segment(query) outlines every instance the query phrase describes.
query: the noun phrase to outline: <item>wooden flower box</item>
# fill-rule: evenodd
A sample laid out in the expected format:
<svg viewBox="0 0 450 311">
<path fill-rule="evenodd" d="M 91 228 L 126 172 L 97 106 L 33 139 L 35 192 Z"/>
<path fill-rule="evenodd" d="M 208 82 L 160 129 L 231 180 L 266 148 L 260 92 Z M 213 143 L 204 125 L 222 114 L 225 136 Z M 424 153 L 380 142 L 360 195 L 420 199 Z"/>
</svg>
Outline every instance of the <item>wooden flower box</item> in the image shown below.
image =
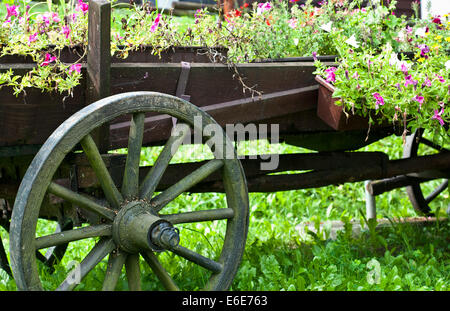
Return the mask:
<svg viewBox="0 0 450 311">
<path fill-rule="evenodd" d="M 351 114 L 346 114 L 343 109 L 343 106 L 336 105 L 336 101 L 340 99 L 332 97 L 335 87 L 319 76 L 315 76 L 315 80 L 319 83 L 319 90 L 317 108 L 317 116 L 329 126 L 335 130 L 340 131 L 364 129 L 369 127 L 369 118 Z"/>
</svg>

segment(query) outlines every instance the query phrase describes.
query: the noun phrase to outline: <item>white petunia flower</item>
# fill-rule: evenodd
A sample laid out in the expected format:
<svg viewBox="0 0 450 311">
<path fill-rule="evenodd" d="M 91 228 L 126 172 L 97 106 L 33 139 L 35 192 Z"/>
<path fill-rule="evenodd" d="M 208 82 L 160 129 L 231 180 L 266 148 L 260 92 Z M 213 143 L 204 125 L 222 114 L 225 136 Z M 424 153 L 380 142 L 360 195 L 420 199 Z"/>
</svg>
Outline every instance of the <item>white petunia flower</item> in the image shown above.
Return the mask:
<svg viewBox="0 0 450 311">
<path fill-rule="evenodd" d="M 396 53 L 391 53 L 391 56 L 389 60 L 389 65 L 392 66 L 396 66 L 394 67 L 398 70 L 410 70 L 411 66 L 410 64 L 409 64 L 405 61 L 400 61 Z"/>
<path fill-rule="evenodd" d="M 405 42 L 407 39 L 406 31 L 404 30 L 400 30 L 402 31 L 399 31 L 397 35 L 398 35 L 398 39 L 402 42 Z"/>
<path fill-rule="evenodd" d="M 321 25 L 320 28 L 328 32 L 332 32 L 331 31 L 332 22 L 331 21 L 326 24 Z"/>
<path fill-rule="evenodd" d="M 426 33 L 426 27 L 422 27 L 417 29 L 416 28 L 415 34 L 421 37 L 425 37 Z"/>
<path fill-rule="evenodd" d="M 445 66 L 446 70 L 450 70 L 450 60 L 447 60 L 445 64 Z"/>
<path fill-rule="evenodd" d="M 358 48 L 359 47 L 359 43 L 356 40 L 356 38 L 354 34 L 351 37 L 345 41 L 345 43 L 346 43 L 354 47 L 354 48 Z"/>
</svg>

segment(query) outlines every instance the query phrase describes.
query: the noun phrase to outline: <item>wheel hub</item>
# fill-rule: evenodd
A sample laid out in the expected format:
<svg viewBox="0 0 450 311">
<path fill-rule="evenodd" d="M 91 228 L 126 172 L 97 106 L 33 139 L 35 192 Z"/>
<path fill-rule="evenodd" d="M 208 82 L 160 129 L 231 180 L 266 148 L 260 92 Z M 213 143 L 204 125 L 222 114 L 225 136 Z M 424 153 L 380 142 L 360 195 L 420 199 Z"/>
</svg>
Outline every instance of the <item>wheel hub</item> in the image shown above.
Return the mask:
<svg viewBox="0 0 450 311">
<path fill-rule="evenodd" d="M 114 240 L 118 246 L 127 252 L 132 253 L 136 253 L 143 250 L 161 251 L 165 249 L 170 249 L 176 247 L 179 243 L 179 231 L 169 221 L 165 220 L 150 212 L 147 203 L 140 201 L 134 201 L 128 203 L 121 208 L 114 220 L 112 230 Z"/>
</svg>

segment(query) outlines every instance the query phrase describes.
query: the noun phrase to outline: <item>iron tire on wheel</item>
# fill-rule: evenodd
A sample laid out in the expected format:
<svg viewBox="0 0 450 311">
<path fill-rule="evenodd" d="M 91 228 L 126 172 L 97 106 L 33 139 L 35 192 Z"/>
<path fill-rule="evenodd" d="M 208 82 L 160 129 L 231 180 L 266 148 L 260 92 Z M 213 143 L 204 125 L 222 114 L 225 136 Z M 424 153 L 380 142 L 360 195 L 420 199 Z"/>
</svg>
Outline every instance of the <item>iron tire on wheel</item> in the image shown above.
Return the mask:
<svg viewBox="0 0 450 311">
<path fill-rule="evenodd" d="M 243 170 L 233 148 L 234 157 L 218 158 L 211 160 L 157 196 L 152 197 L 157 184 L 170 160 L 164 150 L 173 148 L 175 144 L 171 136 L 145 181 L 150 181 L 140 187 L 138 177 L 140 152 L 144 127 L 145 112 L 155 112 L 170 115 L 190 126 L 194 126 L 194 116 L 201 116 L 202 126 L 218 125 L 210 116 L 192 104 L 173 96 L 152 92 L 133 92 L 113 96 L 97 101 L 76 113 L 58 127 L 47 140 L 33 160 L 26 173 L 19 188 L 11 220 L 10 250 L 12 271 L 19 290 L 43 290 L 36 259 L 36 250 L 60 241 L 70 242 L 87 236 L 100 238 L 94 248 L 81 262 L 81 273 L 83 277 L 109 254 L 103 289 L 114 290 L 122 265 L 126 266 L 129 289 L 140 289 L 139 278 L 139 253 L 145 259 L 166 289 L 179 289 L 158 261 L 151 244 L 180 256 L 210 271 L 204 289 L 211 290 L 225 290 L 229 288 L 242 258 L 248 229 L 248 192 Z M 87 208 L 107 218 L 108 222 L 68 231 L 63 235 L 36 238 L 36 229 L 40 208 L 47 192 Z M 132 115 L 127 159 L 123 178 L 122 189 L 117 189 L 109 175 L 90 133 L 101 125 L 127 113 Z M 109 205 L 102 206 L 95 202 L 87 201 L 79 194 L 59 186 L 52 181 L 53 176 L 64 159 L 79 143 L 82 147 L 98 179 Z M 170 215 L 166 218 L 158 212 L 171 200 L 216 170 L 220 170 L 226 194 L 226 208 Z M 225 235 L 218 259 L 212 260 L 180 246 L 174 238 L 179 233 L 171 227 L 173 223 L 208 221 L 222 220 L 226 222 Z M 221 129 L 223 145 L 217 147 L 228 150 L 232 143 Z M 76 287 L 66 280 L 57 289 L 70 290 Z M 165 236 L 161 233 L 164 228 Z"/>
</svg>

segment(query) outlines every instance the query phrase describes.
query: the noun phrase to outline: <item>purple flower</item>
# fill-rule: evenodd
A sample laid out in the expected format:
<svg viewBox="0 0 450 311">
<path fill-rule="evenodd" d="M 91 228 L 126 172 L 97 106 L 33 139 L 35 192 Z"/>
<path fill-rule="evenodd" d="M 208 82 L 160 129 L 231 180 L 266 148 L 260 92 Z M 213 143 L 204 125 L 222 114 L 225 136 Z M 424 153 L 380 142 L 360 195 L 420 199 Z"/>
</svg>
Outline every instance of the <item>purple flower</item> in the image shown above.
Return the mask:
<svg viewBox="0 0 450 311">
<path fill-rule="evenodd" d="M 441 108 L 440 112 L 439 110 L 434 110 L 434 114 L 431 118 L 431 119 L 436 120 L 440 123 L 441 126 L 444 126 L 445 123 L 443 119 L 442 120 L 442 115 L 444 111 L 444 108 Z"/>
<path fill-rule="evenodd" d="M 317 56 L 317 52 L 312 52 L 312 56 L 315 62 L 316 61 L 318 60 Z"/>
<path fill-rule="evenodd" d="M 407 75 L 406 77 L 405 75 L 405 81 L 404 86 L 406 87 L 411 84 L 414 86 L 418 85 L 417 84 L 417 81 L 412 79 L 412 76 L 411 75 Z"/>
<path fill-rule="evenodd" d="M 355 79 L 358 80 L 359 79 L 359 75 L 358 72 L 356 72 L 351 76 Z"/>
<path fill-rule="evenodd" d="M 332 67 L 328 68 L 324 71 L 328 74 L 327 75 L 326 81 L 329 82 L 334 83 L 336 80 L 335 72 L 337 68 L 335 67 Z"/>
<path fill-rule="evenodd" d="M 431 87 L 432 85 L 432 81 L 426 77 L 424 83 L 422 84 L 422 88 L 425 86 Z"/>
<path fill-rule="evenodd" d="M 419 47 L 420 51 L 421 49 L 421 53 L 420 55 L 425 58 L 429 58 L 428 57 L 426 54 L 430 52 L 430 51 L 429 47 L 425 44 L 420 44 Z"/>
<path fill-rule="evenodd" d="M 376 100 L 375 104 L 375 108 L 378 109 L 379 107 L 380 106 L 385 104 L 384 99 L 380 94 L 375 92 L 376 93 L 372 93 L 373 96 Z"/>
</svg>

